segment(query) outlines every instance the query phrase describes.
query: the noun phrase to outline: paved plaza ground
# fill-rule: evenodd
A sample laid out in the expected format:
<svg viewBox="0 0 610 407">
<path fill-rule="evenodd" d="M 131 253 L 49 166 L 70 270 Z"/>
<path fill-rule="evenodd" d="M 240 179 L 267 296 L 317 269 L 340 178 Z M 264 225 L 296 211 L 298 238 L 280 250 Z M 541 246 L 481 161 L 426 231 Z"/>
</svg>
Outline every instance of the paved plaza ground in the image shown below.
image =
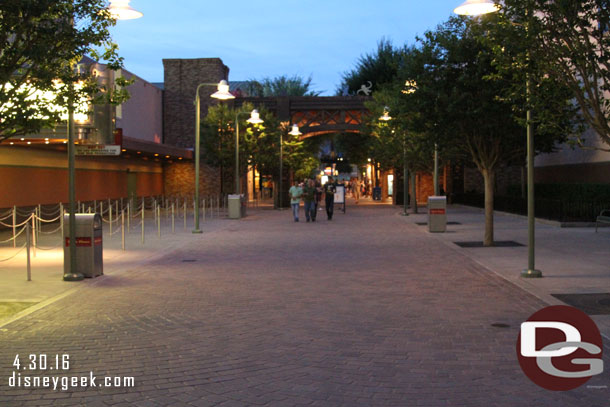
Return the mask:
<svg viewBox="0 0 610 407">
<path fill-rule="evenodd" d="M 517 276 L 526 263 L 527 248 L 461 249 L 452 242 L 482 239 L 480 210 L 458 207 L 450 209 L 450 220 L 460 221 L 444 234 L 430 234 L 424 225 L 426 214 L 401 217 L 399 207 L 381 204 L 349 205 L 346 215 L 338 212 L 330 223 L 321 211 L 317 223 L 292 222 L 290 212 L 258 208 L 242 220 L 208 219 L 202 235 L 183 233 L 161 239 L 133 254 L 115 255 L 103 277 L 79 283 L 58 283 L 55 289 L 34 288 L 31 295 L 19 290 L 15 297 L 27 295 L 48 304 L 0 326 L 0 406 L 538 406 L 610 406 L 609 370 L 570 392 L 549 392 L 538 387 L 523 375 L 516 358 L 516 340 L 521 322 L 546 305 L 560 302 L 549 294 L 560 292 L 610 292 L 609 266 L 610 229 L 602 229 L 595 237 L 592 228 L 570 230 L 539 224 L 539 264 L 546 278 L 524 282 Z M 34 354 L 70 354 L 70 371 L 20 372 L 24 375 L 63 376 L 134 376 L 135 388 L 88 388 L 65 391 L 8 388 L 14 356 Z M 523 218 L 498 215 L 497 239 L 527 242 Z M 49 263 L 40 269 L 40 279 L 59 279 L 62 272 L 49 273 Z M 595 316 L 604 335 L 610 334 L 608 316 Z M 0 288 L 6 299 L 11 288 Z M 116 250 L 116 242 L 107 245 L 109 251 Z M 16 290 L 28 288 L 13 281 Z"/>
</svg>

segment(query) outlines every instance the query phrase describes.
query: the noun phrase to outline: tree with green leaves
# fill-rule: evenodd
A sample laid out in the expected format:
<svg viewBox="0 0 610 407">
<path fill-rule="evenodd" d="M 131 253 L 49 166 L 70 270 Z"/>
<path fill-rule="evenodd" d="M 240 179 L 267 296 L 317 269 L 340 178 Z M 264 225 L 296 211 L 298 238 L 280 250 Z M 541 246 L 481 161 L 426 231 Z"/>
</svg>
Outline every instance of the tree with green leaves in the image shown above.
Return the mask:
<svg viewBox="0 0 610 407">
<path fill-rule="evenodd" d="M 502 29 L 495 38 L 497 62 L 500 69 L 514 71 L 515 67 L 522 67 L 524 72 L 532 61 L 542 73 L 569 88 L 584 120 L 607 146 L 604 150 L 610 152 L 610 51 L 610 38 L 608 31 L 610 27 L 610 2 L 606 0 L 583 0 L 579 1 L 567 0 L 504 0 L 501 5 L 499 19 Z M 517 51 L 507 54 L 503 48 L 507 41 L 521 46 Z M 582 146 L 582 140 L 576 137 L 576 142 Z M 525 81 L 522 73 L 521 84 Z"/>
<path fill-rule="evenodd" d="M 368 88 L 370 92 L 376 91 L 380 89 L 385 85 L 391 83 L 397 78 L 398 72 L 403 65 L 405 56 L 408 50 L 408 46 L 404 49 L 396 48 L 390 40 L 382 38 L 379 42 L 375 52 L 363 55 L 358 60 L 355 67 L 351 70 L 346 72 L 342 75 L 342 80 L 336 92 L 340 95 L 346 91 L 350 94 L 355 94 L 364 86 Z"/>
<path fill-rule="evenodd" d="M 115 91 L 114 83 L 108 86 L 99 81 L 95 73 L 82 60 L 87 55 L 107 62 L 108 69 L 116 70 L 122 67 L 122 60 L 118 55 L 116 45 L 111 42 L 109 29 L 115 22 L 107 9 L 107 2 L 103 0 L 3 0 L 0 6 L 0 142 L 12 137 L 35 133 L 44 128 L 51 128 L 60 121 L 63 112 L 69 101 L 90 100 L 95 103 L 120 103 L 129 97 L 125 89 Z M 121 78 L 116 83 L 122 87 L 130 83 Z"/>
<path fill-rule="evenodd" d="M 203 156 L 207 164 L 221 169 L 222 185 L 233 185 L 234 180 L 235 152 L 235 119 L 238 112 L 240 132 L 239 137 L 240 174 L 245 174 L 249 166 L 253 166 L 262 174 L 272 175 L 275 179 L 279 177 L 280 132 L 284 132 L 283 141 L 283 160 L 286 171 L 292 171 L 299 177 L 305 177 L 310 175 L 317 165 L 317 160 L 314 155 L 306 140 L 302 140 L 297 136 L 288 135 L 275 115 L 264 108 L 259 108 L 259 114 L 264 123 L 258 124 L 248 124 L 247 119 L 254 106 L 249 103 L 245 103 L 237 109 L 232 109 L 226 104 L 218 104 L 209 108 L 208 113 L 202 122 L 202 144 Z"/>
<path fill-rule="evenodd" d="M 248 81 L 244 89 L 249 96 L 258 97 L 274 97 L 297 96 L 318 96 L 320 92 L 312 90 L 312 77 L 305 79 L 297 75 L 291 77 L 284 75 L 272 78 L 268 77 L 258 80 L 252 80 Z"/>
<path fill-rule="evenodd" d="M 523 129 L 525 115 L 516 107 L 521 106 L 501 97 L 513 88 L 515 72 L 499 71 L 494 64 L 494 52 L 485 39 L 499 27 L 493 15 L 482 19 L 452 18 L 433 31 L 427 32 L 421 42 L 421 73 L 416 79 L 417 91 L 407 95 L 413 105 L 421 110 L 423 119 L 435 121 L 427 126 L 434 126 L 441 138 L 462 147 L 464 152 L 468 154 L 484 178 L 485 202 L 485 223 L 484 246 L 493 246 L 493 203 L 495 179 L 497 173 L 503 166 L 516 163 L 522 164 L 525 153 L 526 141 Z M 578 120 L 567 89 L 551 78 L 539 77 L 528 107 L 534 110 L 534 127 L 537 152 L 551 152 L 558 142 L 562 142 L 577 129 Z M 443 95 L 436 99 L 433 95 Z"/>
</svg>

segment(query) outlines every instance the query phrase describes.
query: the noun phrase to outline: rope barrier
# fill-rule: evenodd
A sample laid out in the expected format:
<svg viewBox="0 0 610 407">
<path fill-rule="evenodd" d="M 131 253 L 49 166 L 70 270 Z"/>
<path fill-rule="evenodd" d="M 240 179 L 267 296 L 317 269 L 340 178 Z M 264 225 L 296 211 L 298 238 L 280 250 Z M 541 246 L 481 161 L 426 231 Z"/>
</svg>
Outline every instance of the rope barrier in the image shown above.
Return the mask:
<svg viewBox="0 0 610 407">
<path fill-rule="evenodd" d="M 22 226 L 28 222 L 32 218 L 33 214 L 31 214 L 27 219 L 22 222 L 23 223 L 12 225 L 14 224 L 6 224 L 0 221 L 0 225 L 11 228 L 14 226 L 14 227 L 18 227 Z"/>
<path fill-rule="evenodd" d="M 29 216 L 35 212 L 35 210 L 29 211 L 22 211 L 19 209 L 17 209 L 17 214 L 21 216 Z"/>
<path fill-rule="evenodd" d="M 110 235 L 108 236 L 112 236 L 116 234 L 122 230 L 120 228 L 116 228 L 118 229 L 113 232 L 108 234 Z"/>
<path fill-rule="evenodd" d="M 131 214 L 131 218 L 136 218 L 141 216 L 142 210 L 141 208 L 140 210 L 138 210 L 136 214 L 132 215 Z"/>
<path fill-rule="evenodd" d="M 61 215 L 58 215 L 56 218 L 49 220 L 42 219 L 42 218 L 36 215 L 32 215 L 35 216 L 39 221 L 47 223 L 51 223 L 56 221 L 60 219 Z"/>
<path fill-rule="evenodd" d="M 44 216 L 54 216 L 59 213 L 60 209 L 58 208 L 57 210 L 50 212 L 46 212 L 42 210 L 40 212 L 41 215 Z"/>
<path fill-rule="evenodd" d="M 120 218 L 113 219 L 112 221 L 108 220 L 107 220 L 102 217 L 103 222 L 105 222 L 109 224 L 112 222 L 112 224 L 116 223 L 116 222 L 120 221 Z"/>
<path fill-rule="evenodd" d="M 6 240 L 2 241 L 0 241 L 0 244 L 6 243 L 10 242 L 14 240 L 22 234 L 26 228 L 24 226 L 19 233 L 18 233 L 14 236 Z"/>
<path fill-rule="evenodd" d="M 4 217 L 0 217 L 0 221 L 7 219 L 13 216 L 12 210 L 11 213 L 8 213 L 10 214 Z"/>
<path fill-rule="evenodd" d="M 36 248 L 41 250 L 46 251 L 54 250 L 61 247 L 61 243 L 58 244 L 58 245 L 50 247 L 45 247 L 38 245 L 37 244 Z"/>
<path fill-rule="evenodd" d="M 56 233 L 62 229 L 62 225 L 60 225 L 60 226 L 52 231 L 44 231 L 41 229 L 38 231 L 43 234 L 50 235 Z"/>
<path fill-rule="evenodd" d="M 61 208 L 62 207 L 58 204 L 56 204 L 57 206 L 57 208 L 50 211 L 51 212 L 46 212 L 42 207 L 41 209 L 41 213 L 45 214 L 49 216 L 51 216 L 58 212 Z"/>
<path fill-rule="evenodd" d="M 4 262 L 9 261 L 16 257 L 22 250 L 26 248 L 27 244 L 26 242 L 23 246 L 21 246 L 15 254 L 9 257 L 4 259 L 0 259 L 0 262 Z"/>
</svg>

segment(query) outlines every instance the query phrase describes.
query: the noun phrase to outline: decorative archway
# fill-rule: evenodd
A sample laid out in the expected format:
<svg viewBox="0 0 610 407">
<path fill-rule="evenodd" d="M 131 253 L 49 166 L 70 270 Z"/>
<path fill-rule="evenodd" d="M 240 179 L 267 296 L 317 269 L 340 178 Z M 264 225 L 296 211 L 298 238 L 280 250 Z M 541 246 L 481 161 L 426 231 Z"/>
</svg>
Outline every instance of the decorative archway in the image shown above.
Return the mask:
<svg viewBox="0 0 610 407">
<path fill-rule="evenodd" d="M 369 112 L 364 103 L 372 98 L 364 96 L 335 96 L 333 97 L 245 97 L 235 99 L 235 106 L 239 107 L 245 103 L 250 103 L 258 107 L 264 106 L 268 110 L 274 112 L 281 121 L 298 124 L 300 130 L 303 134 L 302 139 L 328 133 L 358 133 L 363 120 Z"/>
</svg>

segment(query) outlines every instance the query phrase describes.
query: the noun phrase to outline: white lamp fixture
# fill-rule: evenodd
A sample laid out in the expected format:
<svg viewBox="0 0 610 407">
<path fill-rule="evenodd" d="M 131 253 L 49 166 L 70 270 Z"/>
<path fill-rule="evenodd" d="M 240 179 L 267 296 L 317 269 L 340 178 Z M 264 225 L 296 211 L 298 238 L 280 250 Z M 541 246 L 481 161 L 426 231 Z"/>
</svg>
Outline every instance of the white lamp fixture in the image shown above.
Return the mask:
<svg viewBox="0 0 610 407">
<path fill-rule="evenodd" d="M 217 87 L 217 91 L 210 96 L 214 98 L 222 100 L 226 100 L 233 99 L 236 97 L 230 93 L 229 90 L 229 85 L 227 81 L 223 79 L 219 82 Z"/>
<path fill-rule="evenodd" d="M 495 3 L 491 0 L 468 0 L 453 10 L 457 15 L 464 15 L 475 16 L 489 13 L 498 11 L 500 9 L 499 5 Z"/>
<path fill-rule="evenodd" d="M 112 17 L 118 20 L 123 20 L 136 19 L 142 17 L 144 14 L 136 10 L 129 6 L 130 0 L 110 0 L 110 4 L 108 9 L 111 13 Z"/>
<path fill-rule="evenodd" d="M 302 135 L 302 134 L 299 129 L 299 127 L 297 124 L 293 124 L 292 127 L 291 131 L 288 134 L 295 136 L 299 136 Z"/>
<path fill-rule="evenodd" d="M 260 115 L 257 109 L 254 109 L 251 111 L 251 115 L 247 122 L 253 124 L 258 124 L 263 123 L 263 121 L 260 117 Z"/>
<path fill-rule="evenodd" d="M 386 106 L 385 105 L 383 114 L 380 118 L 379 116 L 379 120 L 384 121 L 388 121 L 392 119 L 392 118 L 389 114 L 389 107 Z"/>
</svg>

